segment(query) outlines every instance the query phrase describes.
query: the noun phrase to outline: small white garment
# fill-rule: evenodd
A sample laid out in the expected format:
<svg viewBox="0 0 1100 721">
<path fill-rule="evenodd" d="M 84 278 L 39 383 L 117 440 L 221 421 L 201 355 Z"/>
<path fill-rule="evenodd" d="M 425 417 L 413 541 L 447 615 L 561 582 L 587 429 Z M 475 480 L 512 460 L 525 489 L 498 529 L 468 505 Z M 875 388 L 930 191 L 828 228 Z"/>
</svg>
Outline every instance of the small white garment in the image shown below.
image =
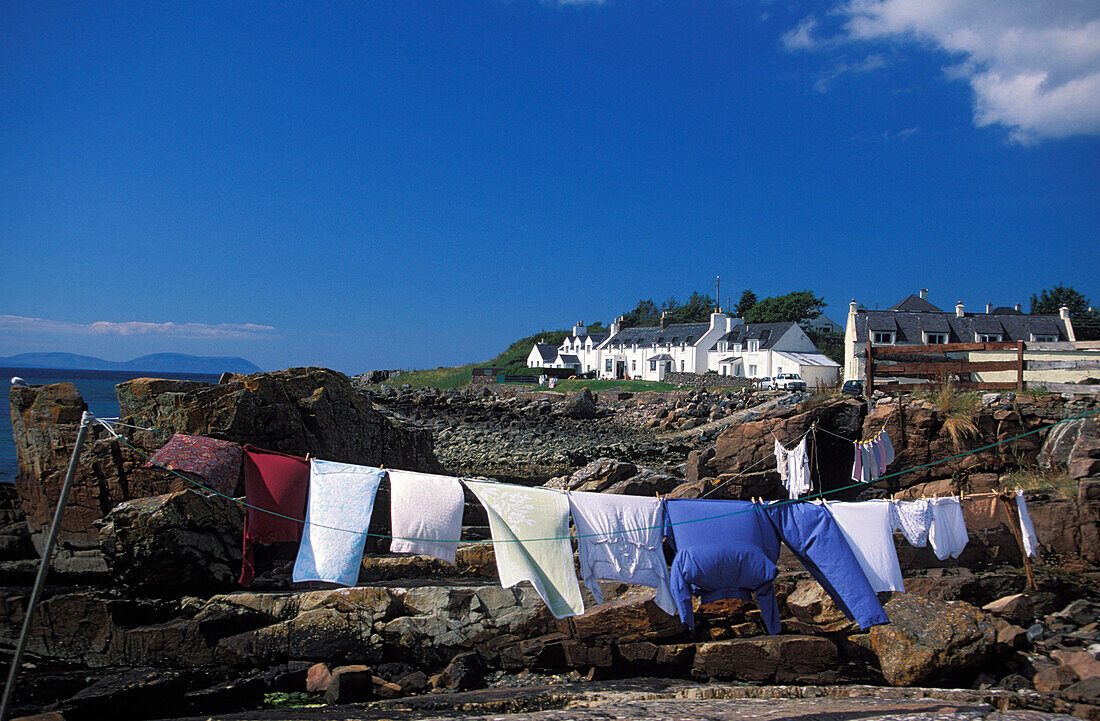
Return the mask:
<svg viewBox="0 0 1100 721">
<path fill-rule="evenodd" d="M 1039 544 L 1029 513 L 1026 500 L 1021 490 L 1016 490 L 1015 495 L 1022 535 L 1022 539 L 1027 556 L 1033 556 Z"/>
<path fill-rule="evenodd" d="M 385 472 L 381 469 L 313 459 L 310 465 L 310 487 L 306 514 L 301 541 L 292 576 L 294 581 L 323 581 L 352 586 L 357 583 L 376 493 Z"/>
<path fill-rule="evenodd" d="M 933 513 L 931 505 L 926 498 L 908 501 L 892 501 L 892 529 L 901 531 L 908 542 L 915 547 L 926 547 L 928 543 L 928 538 L 932 523 Z"/>
<path fill-rule="evenodd" d="M 390 545 L 390 552 L 428 555 L 451 564 L 455 563 L 456 552 L 461 534 L 464 503 L 464 493 L 458 478 L 405 471 L 389 470 L 388 474 L 390 483 L 392 539 Z"/>
<path fill-rule="evenodd" d="M 790 450 L 785 449 L 776 438 L 774 451 L 777 461 L 777 466 L 780 477 L 791 499 L 796 499 L 808 492 L 811 487 L 811 481 L 809 455 L 807 448 L 807 440 L 805 436 L 796 447 Z"/>
<path fill-rule="evenodd" d="M 929 533 L 929 541 L 936 556 L 940 561 L 950 557 L 958 558 L 966 546 L 969 538 L 959 499 L 952 497 L 940 497 L 927 499 L 932 508 L 933 514 L 932 524 Z"/>
<path fill-rule="evenodd" d="M 571 512 L 577 535 L 581 576 L 598 604 L 604 601 L 598 578 L 656 588 L 655 604 L 670 615 L 677 615 L 677 609 L 669 588 L 669 570 L 662 551 L 663 527 L 662 503 L 656 498 L 573 491 L 568 494 Z"/>
<path fill-rule="evenodd" d="M 879 499 L 860 502 L 825 502 L 826 507 L 833 515 L 874 591 L 905 591 L 899 561 L 894 543 L 891 519 L 892 501 Z"/>
<path fill-rule="evenodd" d="M 584 613 L 584 606 L 574 564 L 569 532 L 569 502 L 565 493 L 546 489 L 468 480 L 463 480 L 487 511 L 500 583 L 507 589 L 525 580 L 530 581 L 556 619 Z"/>
<path fill-rule="evenodd" d="M 787 460 L 788 452 L 776 438 L 774 444 L 774 453 L 777 464 L 777 470 L 784 487 L 787 487 L 788 471 L 788 467 Z"/>
</svg>

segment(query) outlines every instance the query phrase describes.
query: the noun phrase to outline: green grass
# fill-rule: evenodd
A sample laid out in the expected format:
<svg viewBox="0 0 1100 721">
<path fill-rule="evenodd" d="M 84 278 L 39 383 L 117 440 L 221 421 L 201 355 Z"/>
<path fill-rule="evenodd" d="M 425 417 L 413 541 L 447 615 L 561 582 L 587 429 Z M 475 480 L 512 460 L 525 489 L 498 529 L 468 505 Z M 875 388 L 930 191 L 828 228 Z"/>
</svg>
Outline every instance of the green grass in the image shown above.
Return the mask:
<svg viewBox="0 0 1100 721">
<path fill-rule="evenodd" d="M 593 392 L 612 390 L 619 390 L 627 392 L 644 392 L 651 391 L 660 392 L 676 390 L 677 386 L 667 383 L 652 381 L 602 380 L 563 379 L 556 382 L 553 391 L 562 393 L 586 388 Z M 547 387 L 532 386 L 534 390 L 551 390 Z"/>
<path fill-rule="evenodd" d="M 435 369 L 405 372 L 387 382 L 390 386 L 399 387 L 408 384 L 413 388 L 429 387 L 442 389 L 462 387 L 469 384 L 475 364 L 454 367 L 440 367 Z"/>
</svg>

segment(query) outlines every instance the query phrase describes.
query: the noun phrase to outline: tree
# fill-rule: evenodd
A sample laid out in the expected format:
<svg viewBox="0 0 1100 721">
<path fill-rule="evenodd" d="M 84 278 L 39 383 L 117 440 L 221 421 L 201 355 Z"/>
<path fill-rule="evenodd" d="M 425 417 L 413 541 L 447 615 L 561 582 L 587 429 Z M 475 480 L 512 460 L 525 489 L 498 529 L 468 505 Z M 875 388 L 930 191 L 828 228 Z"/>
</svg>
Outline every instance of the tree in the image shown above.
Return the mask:
<svg viewBox="0 0 1100 721">
<path fill-rule="evenodd" d="M 812 319 L 821 315 L 825 302 L 822 298 L 815 296 L 811 291 L 805 290 L 784 295 L 766 298 L 754 304 L 743 316 L 747 323 L 788 322 L 797 322 L 803 319 Z"/>
<path fill-rule="evenodd" d="M 636 307 L 623 315 L 622 327 L 648 326 L 658 324 L 660 317 L 660 312 L 657 306 L 652 299 L 648 299 L 639 301 Z"/>
<path fill-rule="evenodd" d="M 746 288 L 743 292 L 735 309 L 737 317 L 744 318 L 749 311 L 758 301 L 756 294 L 750 289 Z"/>
<path fill-rule="evenodd" d="M 669 321 L 675 323 L 707 322 L 715 306 L 715 302 L 709 295 L 693 292 L 684 305 L 674 305 L 668 309 Z"/>
<path fill-rule="evenodd" d="M 1041 291 L 1038 296 L 1032 294 L 1030 305 L 1030 313 L 1034 315 L 1057 315 L 1062 306 L 1068 307 L 1071 317 L 1076 318 L 1089 316 L 1089 299 L 1071 287 L 1063 286 L 1059 284 L 1050 289 Z"/>
</svg>

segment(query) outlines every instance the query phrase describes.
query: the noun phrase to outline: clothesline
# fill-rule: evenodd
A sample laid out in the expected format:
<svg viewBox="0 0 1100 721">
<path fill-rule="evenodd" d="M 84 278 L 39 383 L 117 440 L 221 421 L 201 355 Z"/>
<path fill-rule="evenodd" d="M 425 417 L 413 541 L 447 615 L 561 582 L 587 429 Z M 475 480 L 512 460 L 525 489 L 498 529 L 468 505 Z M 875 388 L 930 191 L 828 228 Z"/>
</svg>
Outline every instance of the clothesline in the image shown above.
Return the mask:
<svg viewBox="0 0 1100 721">
<path fill-rule="evenodd" d="M 906 473 L 931 467 L 962 457 L 1003 445 L 1070 421 L 1092 415 L 1096 411 L 1088 411 L 1012 437 L 942 459 L 881 476 L 877 480 L 900 476 Z M 207 491 L 250 509 L 305 525 L 306 521 L 260 507 L 216 490 L 172 469 L 164 468 L 171 474 Z M 399 537 L 391 535 L 357 531 L 314 523 L 313 525 L 323 529 L 378 538 L 412 541 L 425 541 L 455 543 L 464 543 L 462 539 L 448 540 Z M 812 500 L 868 485 L 860 481 L 842 487 L 807 495 L 797 499 L 786 499 L 773 502 L 766 505 L 775 506 Z M 682 521 L 681 523 L 699 523 L 751 512 L 750 508 L 712 516 Z M 541 538 L 507 539 L 507 542 L 522 543 L 562 540 L 583 537 L 575 534 L 568 536 L 558 536 Z M 119 435 L 118 440 L 140 456 L 150 461 L 152 457 Z M 631 529 L 617 529 L 618 534 L 654 529 L 659 526 L 645 526 Z M 465 542 L 477 546 L 489 541 Z"/>
</svg>

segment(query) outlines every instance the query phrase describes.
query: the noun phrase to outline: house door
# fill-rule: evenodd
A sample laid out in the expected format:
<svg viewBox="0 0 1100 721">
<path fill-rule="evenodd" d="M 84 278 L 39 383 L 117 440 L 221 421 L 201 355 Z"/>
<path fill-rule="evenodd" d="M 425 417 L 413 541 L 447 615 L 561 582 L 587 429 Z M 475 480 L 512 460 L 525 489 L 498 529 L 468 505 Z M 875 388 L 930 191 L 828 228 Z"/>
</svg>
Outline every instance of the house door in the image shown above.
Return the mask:
<svg viewBox="0 0 1100 721">
<path fill-rule="evenodd" d="M 624 379 L 626 374 L 626 365 L 625 361 L 618 361 L 616 364 L 615 379 L 620 380 Z"/>
</svg>

